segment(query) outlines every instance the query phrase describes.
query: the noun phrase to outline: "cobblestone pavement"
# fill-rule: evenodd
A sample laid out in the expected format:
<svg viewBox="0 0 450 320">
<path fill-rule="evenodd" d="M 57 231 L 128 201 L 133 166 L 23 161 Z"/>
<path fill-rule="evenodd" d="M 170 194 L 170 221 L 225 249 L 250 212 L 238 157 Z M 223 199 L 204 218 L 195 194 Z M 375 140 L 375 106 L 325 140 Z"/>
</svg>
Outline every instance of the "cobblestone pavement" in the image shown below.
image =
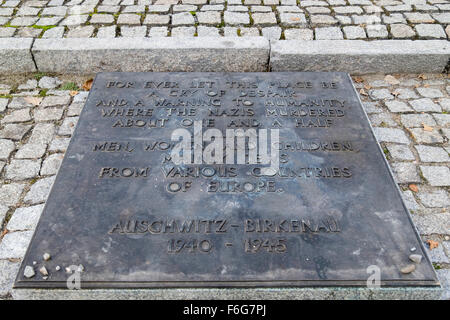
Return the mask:
<svg viewBox="0 0 450 320">
<path fill-rule="evenodd" d="M 120 37 L 152 37 L 171 36 L 176 37 L 199 36 L 256 36 L 260 35 L 273 39 L 301 39 L 305 40 L 340 39 L 446 39 L 450 37 L 450 0 L 445 0 L 0 0 L 0 37 L 17 37 L 50 38 L 73 37 L 77 38 L 92 37 L 105 38 Z"/>
<path fill-rule="evenodd" d="M 391 166 L 426 247 L 429 240 L 436 241 L 438 246 L 430 251 L 431 259 L 446 290 L 446 298 L 450 300 L 450 168 L 450 143 L 450 77 L 446 75 L 404 75 L 395 77 L 379 75 L 353 78 L 379 141 Z M 77 91 L 86 78 L 51 77 L 38 74 L 34 77 L 18 79 L 10 78 L 0 79 L 0 114 L 0 298 L 10 298 L 11 286 L 42 210 L 51 186 L 66 149 L 87 95 L 86 91 Z"/>
</svg>

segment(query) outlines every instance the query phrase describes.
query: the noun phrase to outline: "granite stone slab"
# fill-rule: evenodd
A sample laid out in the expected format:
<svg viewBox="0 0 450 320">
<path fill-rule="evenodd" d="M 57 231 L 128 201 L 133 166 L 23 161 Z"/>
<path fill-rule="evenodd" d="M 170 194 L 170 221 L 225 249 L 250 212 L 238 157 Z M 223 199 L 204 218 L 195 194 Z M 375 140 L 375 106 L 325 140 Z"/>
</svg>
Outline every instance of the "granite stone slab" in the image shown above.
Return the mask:
<svg viewBox="0 0 450 320">
<path fill-rule="evenodd" d="M 341 71 L 353 74 L 386 73 L 422 73 L 434 72 L 439 73 L 443 72 L 450 58 L 450 43 L 445 40 L 380 40 L 367 42 L 362 40 L 317 40 L 313 41 L 295 40 L 279 40 L 271 42 L 271 50 L 270 65 L 272 71 Z"/>
<path fill-rule="evenodd" d="M 0 72 L 7 72 L 20 73 L 35 72 L 36 69 L 31 52 L 31 47 L 33 42 L 33 38 L 0 38 Z"/>
<path fill-rule="evenodd" d="M 261 36 L 249 39 L 229 38 L 171 38 L 163 37 L 156 38 L 78 39 L 36 39 L 32 50 L 39 72 L 56 72 L 81 74 L 108 71 L 129 71 L 133 72 L 142 71 L 212 71 L 245 72 L 266 71 L 268 67 L 269 51 L 269 41 Z"/>
</svg>

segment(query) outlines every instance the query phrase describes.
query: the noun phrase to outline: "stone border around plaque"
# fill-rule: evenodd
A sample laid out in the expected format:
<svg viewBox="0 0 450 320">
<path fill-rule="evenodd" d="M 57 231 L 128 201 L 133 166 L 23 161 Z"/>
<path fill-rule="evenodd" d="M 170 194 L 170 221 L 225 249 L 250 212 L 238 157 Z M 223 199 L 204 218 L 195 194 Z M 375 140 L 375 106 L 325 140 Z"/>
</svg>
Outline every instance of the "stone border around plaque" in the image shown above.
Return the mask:
<svg viewBox="0 0 450 320">
<path fill-rule="evenodd" d="M 450 41 L 418 40 L 384 40 L 374 41 L 352 40 L 337 41 L 319 40 L 309 41 L 279 40 L 271 42 L 271 52 L 270 63 L 272 71 L 336 71 L 347 72 L 351 74 L 384 73 L 390 74 L 397 73 L 442 73 L 447 65 L 450 64 Z"/>
<path fill-rule="evenodd" d="M 414 287 L 408 288 L 395 288 L 389 287 L 377 289 L 361 288 L 343 288 L 336 287 L 324 288 L 319 287 L 315 288 L 271 288 L 249 289 L 137 289 L 133 290 L 127 289 L 114 289 L 96 290 L 92 289 L 70 290 L 48 289 L 13 289 L 12 294 L 13 298 L 17 300 L 100 300 L 106 299 L 123 300 L 135 299 L 140 300 L 258 300 L 437 300 L 441 298 L 443 291 L 441 288 Z"/>
<path fill-rule="evenodd" d="M 38 69 L 43 72 L 84 73 L 93 73 L 107 71 L 119 71 L 136 72 L 140 71 L 151 72 L 193 71 L 206 72 L 255 72 L 267 71 L 269 55 L 269 41 L 262 37 L 253 37 L 245 40 L 237 38 L 145 38 L 85 39 L 36 39 L 33 45 L 32 52 Z"/>
<path fill-rule="evenodd" d="M 388 73 L 421 73 L 444 72 L 450 60 L 450 43 L 445 40 L 376 40 L 372 41 L 354 40 L 313 40 L 309 41 L 293 40 L 268 40 L 263 37 L 238 38 L 234 37 L 210 38 L 194 38 L 184 39 L 166 37 L 162 38 L 124 38 L 104 39 L 88 38 L 42 39 L 20 38 L 0 38 L 0 71 L 21 74 L 35 71 L 54 73 L 91 74 L 106 71 L 145 72 L 154 71 L 233 72 L 288 71 L 341 71 L 353 74 Z"/>
<path fill-rule="evenodd" d="M 34 40 L 31 38 L 0 38 L 0 72 L 9 72 L 21 74 L 23 73 L 36 72 L 37 70 L 31 51 L 32 45 Z"/>
</svg>

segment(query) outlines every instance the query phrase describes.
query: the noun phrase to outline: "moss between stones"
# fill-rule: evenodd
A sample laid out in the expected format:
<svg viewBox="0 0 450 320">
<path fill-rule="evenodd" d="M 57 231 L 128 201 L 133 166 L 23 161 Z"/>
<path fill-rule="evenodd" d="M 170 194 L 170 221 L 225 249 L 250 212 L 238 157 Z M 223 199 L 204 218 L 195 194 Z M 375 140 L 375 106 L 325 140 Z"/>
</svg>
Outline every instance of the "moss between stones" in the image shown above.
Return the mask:
<svg viewBox="0 0 450 320">
<path fill-rule="evenodd" d="M 9 22 L 3 26 L 6 27 L 19 28 L 19 26 L 17 26 L 11 25 Z"/>
<path fill-rule="evenodd" d="M 39 92 L 39 96 L 41 97 L 45 97 L 47 94 L 48 89 L 43 89 Z"/>
<path fill-rule="evenodd" d="M 56 25 L 42 26 L 33 25 L 32 28 L 38 29 L 42 29 L 42 30 L 46 31 L 55 27 L 56 27 Z"/>
<path fill-rule="evenodd" d="M 47 75 L 46 74 L 42 72 L 39 72 L 34 74 L 34 78 L 38 81 L 43 77 Z"/>
</svg>

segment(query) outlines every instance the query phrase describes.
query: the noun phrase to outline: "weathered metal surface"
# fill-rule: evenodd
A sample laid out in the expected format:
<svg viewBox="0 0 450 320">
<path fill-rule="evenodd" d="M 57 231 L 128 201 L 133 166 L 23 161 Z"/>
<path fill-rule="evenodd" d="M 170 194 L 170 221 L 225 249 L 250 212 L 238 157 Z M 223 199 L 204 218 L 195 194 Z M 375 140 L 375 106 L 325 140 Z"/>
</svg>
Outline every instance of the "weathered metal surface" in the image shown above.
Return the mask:
<svg viewBox="0 0 450 320">
<path fill-rule="evenodd" d="M 81 288 L 214 287 L 365 286 L 369 276 L 379 267 L 382 286 L 437 286 L 436 277 L 364 112 L 349 76 L 344 73 L 296 73 L 99 73 L 96 78 L 16 281 L 15 287 L 66 287 L 66 281 L 72 274 L 64 270 L 71 265 L 82 265 L 85 270 L 80 274 Z M 261 164 L 186 164 L 177 166 L 167 159 L 173 145 L 171 134 L 177 128 L 193 129 L 189 125 L 195 120 L 203 120 L 204 131 L 213 127 L 223 131 L 253 124 L 256 129 L 279 129 L 280 169 L 272 176 L 259 176 Z M 411 248 L 425 257 L 412 273 L 404 274 L 399 270 L 410 263 Z M 22 273 L 26 265 L 35 267 L 36 276 L 27 280 Z M 38 271 L 44 264 L 50 275 L 46 281 Z M 51 261 L 42 260 L 43 253 L 51 254 Z"/>
</svg>

